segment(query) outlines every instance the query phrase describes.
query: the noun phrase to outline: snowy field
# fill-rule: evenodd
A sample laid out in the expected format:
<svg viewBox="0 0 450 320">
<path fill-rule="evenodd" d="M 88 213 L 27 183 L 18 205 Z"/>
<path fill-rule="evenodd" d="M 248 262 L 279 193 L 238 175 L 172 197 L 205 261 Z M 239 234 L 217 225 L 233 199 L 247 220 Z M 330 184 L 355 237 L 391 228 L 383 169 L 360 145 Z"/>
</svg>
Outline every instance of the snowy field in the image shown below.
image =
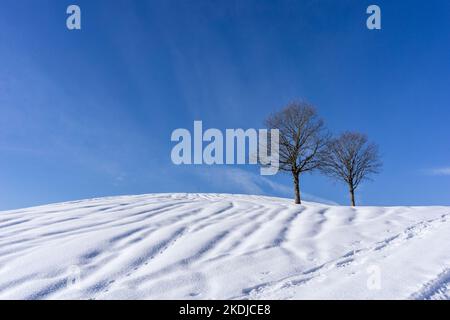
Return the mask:
<svg viewBox="0 0 450 320">
<path fill-rule="evenodd" d="M 450 207 L 361 207 L 356 209 L 311 203 L 296 207 L 290 200 L 257 196 L 197 194 L 157 194 L 151 195 L 115 197 L 55 204 L 20 210 L 0 212 L 0 299 L 317 299 L 450 299 Z"/>
</svg>

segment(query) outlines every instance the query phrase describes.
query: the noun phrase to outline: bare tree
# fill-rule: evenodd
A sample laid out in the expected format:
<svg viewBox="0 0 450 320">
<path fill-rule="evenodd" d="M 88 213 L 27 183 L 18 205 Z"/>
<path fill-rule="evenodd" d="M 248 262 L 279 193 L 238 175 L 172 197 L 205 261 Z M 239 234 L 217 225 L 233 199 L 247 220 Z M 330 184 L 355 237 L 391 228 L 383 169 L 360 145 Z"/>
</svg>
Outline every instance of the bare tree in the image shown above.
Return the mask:
<svg viewBox="0 0 450 320">
<path fill-rule="evenodd" d="M 279 129 L 279 169 L 291 173 L 293 177 L 295 197 L 295 204 L 301 204 L 300 187 L 300 177 L 302 173 L 314 170 L 318 168 L 320 163 L 320 155 L 326 147 L 329 136 L 325 128 L 323 120 L 319 118 L 314 107 L 304 102 L 293 102 L 284 109 L 277 113 L 271 115 L 266 121 L 266 125 L 268 129 Z"/>
<path fill-rule="evenodd" d="M 378 173 L 382 165 L 378 150 L 378 146 L 373 143 L 369 143 L 366 135 L 355 132 L 345 132 L 338 137 L 330 140 L 327 146 L 326 152 L 321 154 L 321 164 L 320 168 L 323 173 L 333 178 L 344 182 L 348 185 L 351 201 L 351 205 L 355 207 L 355 191 L 362 181 L 369 179 L 369 175 Z"/>
</svg>

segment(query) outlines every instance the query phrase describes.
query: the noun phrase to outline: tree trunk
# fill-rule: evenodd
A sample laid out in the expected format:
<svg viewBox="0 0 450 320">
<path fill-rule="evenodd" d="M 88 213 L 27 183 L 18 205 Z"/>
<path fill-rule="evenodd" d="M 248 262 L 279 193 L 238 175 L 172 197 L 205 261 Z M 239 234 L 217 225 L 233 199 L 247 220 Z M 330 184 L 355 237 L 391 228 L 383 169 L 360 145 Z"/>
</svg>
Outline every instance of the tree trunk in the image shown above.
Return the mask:
<svg viewBox="0 0 450 320">
<path fill-rule="evenodd" d="M 354 190 L 353 186 L 350 186 L 350 194 L 351 202 L 351 206 L 355 207 L 356 206 L 355 201 L 355 197 Z"/>
<path fill-rule="evenodd" d="M 299 174 L 295 172 L 293 172 L 294 183 L 295 199 L 295 204 L 301 204 L 300 190 L 299 183 Z"/>
</svg>

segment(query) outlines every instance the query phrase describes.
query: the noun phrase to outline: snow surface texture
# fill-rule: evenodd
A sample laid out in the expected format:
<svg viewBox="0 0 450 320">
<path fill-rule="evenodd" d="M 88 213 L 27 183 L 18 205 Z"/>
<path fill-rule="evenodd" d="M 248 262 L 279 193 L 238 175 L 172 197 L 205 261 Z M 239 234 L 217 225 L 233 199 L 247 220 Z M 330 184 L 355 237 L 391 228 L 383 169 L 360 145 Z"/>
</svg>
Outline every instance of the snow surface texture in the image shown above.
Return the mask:
<svg viewBox="0 0 450 320">
<path fill-rule="evenodd" d="M 152 195 L 114 197 L 55 204 L 20 210 L 0 212 L 0 299 L 314 299 L 450 299 L 450 207 L 367 207 L 351 208 L 310 203 L 300 206 L 292 205 L 291 200 L 258 196 L 199 194 L 156 194 Z"/>
</svg>

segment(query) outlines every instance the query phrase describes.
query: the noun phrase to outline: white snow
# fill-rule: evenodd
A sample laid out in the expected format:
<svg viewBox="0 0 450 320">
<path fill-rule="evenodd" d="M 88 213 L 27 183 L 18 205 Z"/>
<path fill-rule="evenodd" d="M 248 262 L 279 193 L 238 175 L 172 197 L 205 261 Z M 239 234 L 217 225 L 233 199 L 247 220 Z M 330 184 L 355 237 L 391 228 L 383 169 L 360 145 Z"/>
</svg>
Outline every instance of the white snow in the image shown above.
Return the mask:
<svg viewBox="0 0 450 320">
<path fill-rule="evenodd" d="M 155 194 L 149 195 L 114 197 L 71 202 L 18 210 L 0 212 L 0 299 L 316 299 L 450 299 L 450 207 L 364 207 L 354 208 L 308 203 L 301 206 L 292 205 L 291 200 L 258 196 L 205 194 Z"/>
</svg>

